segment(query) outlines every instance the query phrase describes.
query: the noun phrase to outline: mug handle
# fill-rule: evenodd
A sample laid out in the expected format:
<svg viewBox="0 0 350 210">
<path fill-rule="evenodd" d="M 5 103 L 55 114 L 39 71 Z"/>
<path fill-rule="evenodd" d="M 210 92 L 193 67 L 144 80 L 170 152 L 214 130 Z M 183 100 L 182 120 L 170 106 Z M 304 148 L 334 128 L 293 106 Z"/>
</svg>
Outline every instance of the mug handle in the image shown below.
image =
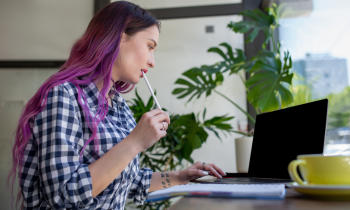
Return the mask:
<svg viewBox="0 0 350 210">
<path fill-rule="evenodd" d="M 288 171 L 291 178 L 299 184 L 302 185 L 307 185 L 308 183 L 303 181 L 298 174 L 297 169 L 298 166 L 301 165 L 306 166 L 306 162 L 303 160 L 294 160 L 291 162 L 290 163 L 288 167 Z"/>
</svg>

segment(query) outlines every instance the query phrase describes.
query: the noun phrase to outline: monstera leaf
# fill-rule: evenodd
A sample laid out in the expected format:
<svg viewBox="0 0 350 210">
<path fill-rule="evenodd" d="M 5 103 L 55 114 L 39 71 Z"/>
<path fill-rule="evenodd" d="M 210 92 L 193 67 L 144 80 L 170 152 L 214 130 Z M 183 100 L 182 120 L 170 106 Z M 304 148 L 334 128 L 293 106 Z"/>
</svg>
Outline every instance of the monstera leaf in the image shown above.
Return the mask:
<svg viewBox="0 0 350 210">
<path fill-rule="evenodd" d="M 227 114 L 222 116 L 213 117 L 212 119 L 206 120 L 205 121 L 206 109 L 204 109 L 203 116 L 203 122 L 204 120 L 203 126 L 207 129 L 211 131 L 221 140 L 221 139 L 216 129 L 219 129 L 223 131 L 230 132 L 237 132 L 232 130 L 233 129 L 231 125 L 226 123 L 224 122 L 226 122 L 234 118 L 235 117 L 227 117 Z"/>
<path fill-rule="evenodd" d="M 289 52 L 285 53 L 283 66 L 278 54 L 269 51 L 261 50 L 258 55 L 252 58 L 251 63 L 251 68 L 249 69 L 251 73 L 251 77 L 247 80 L 245 84 L 248 91 L 247 97 L 249 101 L 254 107 L 258 107 L 262 112 L 271 111 L 286 107 L 289 104 L 293 102 L 293 96 L 288 86 L 292 84 L 293 73 L 288 72 L 292 67 L 292 60 L 289 54 Z"/>
<path fill-rule="evenodd" d="M 241 70 L 242 70 L 242 65 L 244 65 L 246 58 L 246 57 L 243 51 L 239 49 L 235 49 L 236 53 L 233 52 L 232 48 L 229 44 L 225 43 L 222 43 L 218 45 L 226 48 L 226 54 L 218 47 L 214 47 L 210 48 L 207 52 L 213 52 L 218 54 L 225 60 L 221 62 L 217 62 L 216 64 L 208 66 L 204 66 L 200 68 L 193 72 L 197 73 L 205 71 L 206 73 L 211 74 L 219 72 L 224 73 L 230 70 L 230 74 L 232 74 L 236 73 Z M 236 54 L 236 56 L 233 55 Z"/>
<path fill-rule="evenodd" d="M 206 108 L 203 113 L 203 119 L 204 123 L 201 123 L 199 119 L 199 113 L 197 116 L 193 113 L 181 116 L 174 122 L 172 126 L 182 128 L 182 135 L 180 139 L 181 144 L 175 149 L 181 150 L 181 156 L 186 159 L 191 160 L 190 156 L 194 150 L 200 147 L 206 141 L 208 137 L 208 133 L 203 129 L 205 128 L 213 132 L 220 139 L 221 139 L 218 133 L 218 130 L 229 133 L 234 131 L 230 123 L 225 123 L 235 117 L 227 117 L 227 115 L 220 116 L 214 117 L 211 119 L 205 120 Z"/>
<path fill-rule="evenodd" d="M 258 35 L 259 31 L 264 31 L 265 39 L 263 46 L 262 45 L 263 50 L 259 51 L 257 55 L 253 57 L 247 62 L 240 66 L 250 73 L 250 78 L 245 83 L 248 92 L 247 97 L 250 103 L 259 111 L 263 112 L 270 111 L 286 107 L 289 104 L 293 102 L 293 98 L 290 86 L 292 83 L 293 74 L 288 71 L 292 68 L 292 60 L 288 51 L 284 55 L 284 60 L 283 64 L 280 54 L 280 43 L 274 41 L 273 31 L 278 25 L 278 19 L 283 15 L 283 5 L 277 6 L 276 4 L 272 4 L 272 6 L 267 8 L 265 13 L 257 9 L 252 11 L 248 9 L 240 13 L 245 16 L 251 19 L 234 23 L 232 22 L 227 26 L 237 33 L 245 33 L 249 34 L 247 38 L 246 42 L 252 42 Z M 272 50 L 265 50 L 266 44 L 271 40 L 273 48 Z"/>
<path fill-rule="evenodd" d="M 246 40 L 246 43 L 255 41 L 254 40 L 262 29 L 265 36 L 265 40 L 263 44 L 264 50 L 270 38 L 274 36 L 272 35 L 273 31 L 278 25 L 278 17 L 280 17 L 282 9 L 282 6 L 278 7 L 276 4 L 272 4 L 272 7 L 266 8 L 267 15 L 259 9 L 251 10 L 243 10 L 240 14 L 247 17 L 252 20 L 241 21 L 236 23 L 232 22 L 228 23 L 228 28 L 231 28 L 234 32 L 239 33 L 249 33 Z"/>
<path fill-rule="evenodd" d="M 214 79 L 213 74 L 209 74 L 203 71 L 202 72 L 198 72 L 198 68 L 193 68 L 189 70 L 183 73 L 183 74 L 187 79 L 180 78 L 174 83 L 181 85 L 186 86 L 181 88 L 177 88 L 173 90 L 172 94 L 180 96 L 176 97 L 180 99 L 190 95 L 188 102 L 192 100 L 193 97 L 197 96 L 198 99 L 203 93 L 206 93 L 206 97 L 210 95 L 212 90 L 217 86 L 222 84 L 223 80 L 223 75 L 219 72 L 215 74 L 215 78 Z"/>
<path fill-rule="evenodd" d="M 206 131 L 205 131 L 203 127 L 199 126 L 199 122 L 197 122 L 194 112 L 190 114 L 184 115 L 179 118 L 175 123 L 174 121 L 174 126 L 182 126 L 184 135 L 181 139 L 182 145 L 181 149 L 183 158 L 188 159 L 193 151 L 194 150 L 201 147 L 202 143 L 204 143 L 207 139 L 208 135 Z"/>
<path fill-rule="evenodd" d="M 219 46 L 226 48 L 226 54 L 218 47 L 213 47 L 207 50 L 209 52 L 213 52 L 219 54 L 224 60 L 213 65 L 204 65 L 199 68 L 193 68 L 183 73 L 186 79 L 180 78 L 174 83 L 176 84 L 183 85 L 183 87 L 174 89 L 172 93 L 173 95 L 180 95 L 176 98 L 184 98 L 190 96 L 188 102 L 192 100 L 195 97 L 199 98 L 201 94 L 206 93 L 207 98 L 213 91 L 220 95 L 226 99 L 232 104 L 244 113 L 254 124 L 255 122 L 254 118 L 241 107 L 236 103 L 221 93 L 214 89 L 223 83 L 224 78 L 222 74 L 230 70 L 230 75 L 235 74 L 251 65 L 246 63 L 246 58 L 242 50 L 236 49 L 236 53 L 232 52 L 232 47 L 226 43 L 221 43 Z"/>
<path fill-rule="evenodd" d="M 195 97 L 199 98 L 204 92 L 208 97 L 214 89 L 218 86 L 222 84 L 224 78 L 222 74 L 230 70 L 230 74 L 237 73 L 244 68 L 246 58 L 242 50 L 236 49 L 236 56 L 235 56 L 231 46 L 226 43 L 221 43 L 219 46 L 226 48 L 226 54 L 218 47 L 213 47 L 207 50 L 209 52 L 213 52 L 219 54 L 224 60 L 216 63 L 212 65 L 204 65 L 199 68 L 196 67 L 186 71 L 182 74 L 187 79 L 180 78 L 174 83 L 185 86 L 177 89 L 173 90 L 172 94 L 179 95 L 177 98 L 184 98 L 190 96 L 188 102 L 192 100 Z"/>
</svg>

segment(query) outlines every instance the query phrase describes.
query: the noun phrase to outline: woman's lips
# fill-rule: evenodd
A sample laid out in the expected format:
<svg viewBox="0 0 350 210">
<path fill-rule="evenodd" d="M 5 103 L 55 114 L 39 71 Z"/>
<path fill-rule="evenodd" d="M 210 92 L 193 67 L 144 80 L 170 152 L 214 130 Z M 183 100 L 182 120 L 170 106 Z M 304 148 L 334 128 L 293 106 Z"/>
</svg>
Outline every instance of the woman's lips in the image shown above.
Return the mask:
<svg viewBox="0 0 350 210">
<path fill-rule="evenodd" d="M 146 69 L 141 69 L 141 75 L 140 77 L 143 78 L 143 73 L 142 72 L 147 73 L 148 70 Z"/>
</svg>

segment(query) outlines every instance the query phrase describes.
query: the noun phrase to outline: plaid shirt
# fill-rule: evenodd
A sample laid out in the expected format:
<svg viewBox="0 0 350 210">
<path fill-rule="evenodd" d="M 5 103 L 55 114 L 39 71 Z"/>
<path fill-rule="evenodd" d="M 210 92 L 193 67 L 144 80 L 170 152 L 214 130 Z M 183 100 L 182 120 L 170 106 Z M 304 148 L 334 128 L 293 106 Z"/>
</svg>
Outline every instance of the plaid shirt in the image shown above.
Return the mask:
<svg viewBox="0 0 350 210">
<path fill-rule="evenodd" d="M 96 161 L 94 154 L 94 145 L 92 141 L 85 147 L 81 164 L 79 160 L 81 148 L 93 133 L 89 128 L 83 111 L 78 102 L 78 89 L 71 83 L 67 82 L 53 88 L 49 92 L 46 107 L 31 120 L 32 135 L 24 150 L 24 159 L 20 176 L 20 185 L 24 201 L 24 209 L 119 209 L 124 209 L 126 197 L 133 199 L 136 204 L 142 204 L 146 198 L 149 190 L 152 174 L 152 170 L 145 168 L 139 169 L 139 153 L 126 167 L 98 196 L 92 198 L 92 185 L 91 176 L 88 165 Z M 101 157 L 115 145 L 127 137 L 136 125 L 135 121 L 124 99 L 118 94 L 112 98 L 114 108 L 109 106 L 108 113 L 105 119 L 98 126 L 97 136 L 99 141 L 99 156 Z M 81 86 L 87 98 L 88 106 L 91 113 L 97 114 L 99 91 L 93 82 L 89 86 Z"/>
</svg>

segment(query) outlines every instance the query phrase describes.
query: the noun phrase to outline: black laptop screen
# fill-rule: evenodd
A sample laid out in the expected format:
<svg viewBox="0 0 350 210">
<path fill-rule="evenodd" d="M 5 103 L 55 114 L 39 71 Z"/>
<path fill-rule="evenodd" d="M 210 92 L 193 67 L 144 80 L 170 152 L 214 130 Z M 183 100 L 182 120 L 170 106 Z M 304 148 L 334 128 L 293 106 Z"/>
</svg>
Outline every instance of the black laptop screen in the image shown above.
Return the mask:
<svg viewBox="0 0 350 210">
<path fill-rule="evenodd" d="M 305 104 L 257 115 L 250 161 L 248 175 L 251 177 L 285 179 L 290 179 L 287 168 L 289 163 L 293 160 L 300 154 L 322 154 L 323 152 L 327 117 L 328 100 L 326 99 Z"/>
</svg>

